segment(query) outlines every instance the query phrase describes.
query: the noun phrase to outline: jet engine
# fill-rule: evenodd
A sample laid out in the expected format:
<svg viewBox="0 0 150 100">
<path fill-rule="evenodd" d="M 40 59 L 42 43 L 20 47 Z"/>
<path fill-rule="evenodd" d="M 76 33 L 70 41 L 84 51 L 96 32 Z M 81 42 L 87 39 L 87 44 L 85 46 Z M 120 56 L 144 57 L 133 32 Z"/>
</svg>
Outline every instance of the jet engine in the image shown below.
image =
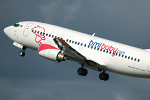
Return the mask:
<svg viewBox="0 0 150 100">
<path fill-rule="evenodd" d="M 39 49 L 38 52 L 39 55 L 45 58 L 49 59 L 53 61 L 59 62 L 67 60 L 67 57 L 63 54 L 61 53 L 59 49 L 53 46 L 46 44 L 42 44 Z"/>
</svg>

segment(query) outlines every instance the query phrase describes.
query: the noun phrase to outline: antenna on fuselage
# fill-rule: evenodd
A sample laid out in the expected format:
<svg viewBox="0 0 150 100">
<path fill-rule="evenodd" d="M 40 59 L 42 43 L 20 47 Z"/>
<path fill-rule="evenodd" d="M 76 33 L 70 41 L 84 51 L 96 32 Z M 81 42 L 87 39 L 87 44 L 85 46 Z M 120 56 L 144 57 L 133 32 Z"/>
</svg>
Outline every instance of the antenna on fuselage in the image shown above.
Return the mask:
<svg viewBox="0 0 150 100">
<path fill-rule="evenodd" d="M 93 33 L 92 36 L 95 36 L 95 33 Z"/>
</svg>

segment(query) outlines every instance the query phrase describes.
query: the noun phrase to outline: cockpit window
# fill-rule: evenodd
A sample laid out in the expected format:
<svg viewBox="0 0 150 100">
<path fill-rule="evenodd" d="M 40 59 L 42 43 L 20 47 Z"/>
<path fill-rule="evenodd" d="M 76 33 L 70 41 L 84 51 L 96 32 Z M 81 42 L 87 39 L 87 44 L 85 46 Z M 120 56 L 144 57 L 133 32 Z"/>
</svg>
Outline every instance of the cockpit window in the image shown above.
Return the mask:
<svg viewBox="0 0 150 100">
<path fill-rule="evenodd" d="M 18 27 L 20 25 L 16 23 L 14 26 L 14 27 Z"/>
</svg>

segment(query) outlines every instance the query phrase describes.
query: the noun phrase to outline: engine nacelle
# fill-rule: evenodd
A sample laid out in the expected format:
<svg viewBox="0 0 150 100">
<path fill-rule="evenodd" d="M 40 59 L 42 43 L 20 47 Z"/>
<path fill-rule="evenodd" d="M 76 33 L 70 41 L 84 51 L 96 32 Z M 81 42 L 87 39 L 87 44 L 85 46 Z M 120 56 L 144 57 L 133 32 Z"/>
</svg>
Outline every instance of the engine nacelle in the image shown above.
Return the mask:
<svg viewBox="0 0 150 100">
<path fill-rule="evenodd" d="M 39 49 L 38 52 L 39 55 L 45 58 L 55 61 L 59 62 L 67 60 L 67 59 L 61 52 L 60 54 L 60 50 L 57 48 L 53 46 L 46 44 L 42 44 Z"/>
</svg>

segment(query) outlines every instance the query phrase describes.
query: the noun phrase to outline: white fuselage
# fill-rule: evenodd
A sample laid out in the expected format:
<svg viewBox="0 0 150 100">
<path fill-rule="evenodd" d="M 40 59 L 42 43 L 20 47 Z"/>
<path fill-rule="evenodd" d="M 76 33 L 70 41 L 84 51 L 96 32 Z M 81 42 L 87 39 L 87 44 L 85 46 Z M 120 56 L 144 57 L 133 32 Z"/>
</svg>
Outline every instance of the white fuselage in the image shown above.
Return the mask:
<svg viewBox="0 0 150 100">
<path fill-rule="evenodd" d="M 53 25 L 37 22 L 28 21 L 24 22 L 19 22 L 19 25 L 23 25 L 18 27 L 10 26 L 4 29 L 4 31 L 8 36 L 11 39 L 15 42 L 16 42 L 28 48 L 30 48 L 38 51 L 39 46 L 42 44 L 49 44 L 55 47 L 57 47 L 57 46 L 54 41 L 53 38 L 61 38 L 73 48 L 81 54 L 88 59 L 100 64 L 104 63 L 106 66 L 106 70 L 125 75 L 129 76 L 146 78 L 150 78 L 150 52 L 145 50 L 126 45 L 112 41 L 93 36 L 83 33 L 64 28 Z M 97 70 L 96 68 L 93 68 L 89 66 L 86 67 L 88 67 Z M 44 33 L 44 37 L 43 34 L 41 37 L 40 33 Z"/>
</svg>

